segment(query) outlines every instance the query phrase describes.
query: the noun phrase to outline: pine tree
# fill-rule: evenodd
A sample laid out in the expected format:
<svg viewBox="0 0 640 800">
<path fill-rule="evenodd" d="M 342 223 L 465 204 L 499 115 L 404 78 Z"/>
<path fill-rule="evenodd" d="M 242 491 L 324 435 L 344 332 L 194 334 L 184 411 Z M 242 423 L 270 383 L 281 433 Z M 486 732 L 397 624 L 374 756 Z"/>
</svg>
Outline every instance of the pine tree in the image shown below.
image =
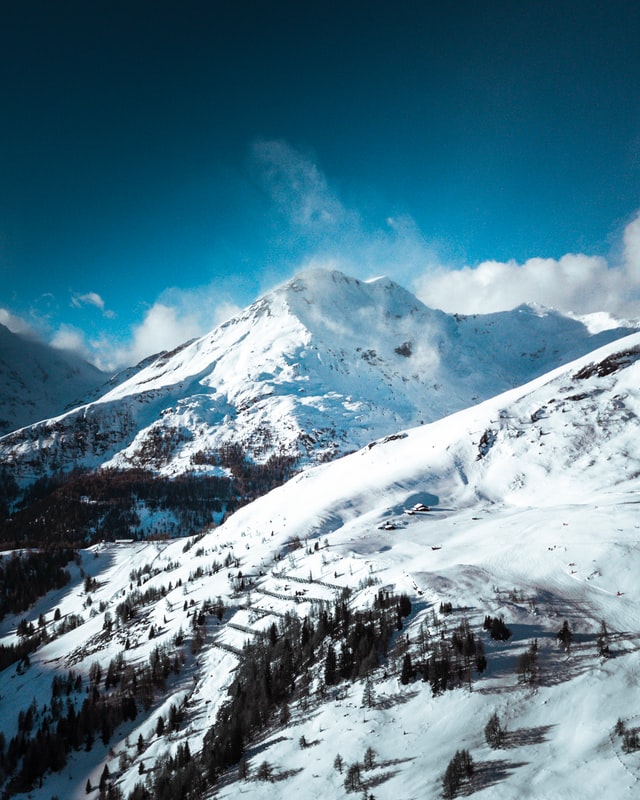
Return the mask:
<svg viewBox="0 0 640 800">
<path fill-rule="evenodd" d="M 484 650 L 484 646 L 481 639 L 479 637 L 476 644 L 475 663 L 478 673 L 482 674 L 486 670 L 487 666 L 487 661 Z"/>
<path fill-rule="evenodd" d="M 361 769 L 360 764 L 356 762 L 350 765 L 347 771 L 347 774 L 344 781 L 344 786 L 346 791 L 351 792 L 357 791 L 361 785 Z"/>
<path fill-rule="evenodd" d="M 460 780 L 457 768 L 452 760 L 448 765 L 442 778 L 443 796 L 446 800 L 450 800 L 455 797 L 460 784 Z"/>
<path fill-rule="evenodd" d="M 337 661 L 334 647 L 330 645 L 327 651 L 324 674 L 325 683 L 328 687 L 337 683 Z"/>
<path fill-rule="evenodd" d="M 623 741 L 622 748 L 625 753 L 630 753 L 640 749 L 640 739 L 637 730 L 627 730 L 623 735 Z"/>
<path fill-rule="evenodd" d="M 108 780 L 110 776 L 110 772 L 107 764 L 105 764 L 100 780 L 99 785 L 99 789 L 101 793 L 105 791 L 106 785 Z"/>
<path fill-rule="evenodd" d="M 602 619 L 599 632 L 597 639 L 597 647 L 599 656 L 603 658 L 609 658 L 611 654 L 609 646 L 609 636 L 606 624 Z"/>
<path fill-rule="evenodd" d="M 518 680 L 521 682 L 531 686 L 535 683 L 538 677 L 538 665 L 537 661 L 538 645 L 537 640 L 533 640 L 528 650 L 519 657 L 517 664 L 516 670 L 518 674 Z"/>
<path fill-rule="evenodd" d="M 570 651 L 573 635 L 569 627 L 567 620 L 564 620 L 561 630 L 558 632 L 557 637 L 561 647 L 567 652 Z"/>
<path fill-rule="evenodd" d="M 375 764 L 375 752 L 372 747 L 368 746 L 366 750 L 364 756 L 363 761 L 363 765 L 365 769 L 369 770 L 374 768 Z"/>
<path fill-rule="evenodd" d="M 502 726 L 499 718 L 497 712 L 494 712 L 487 724 L 484 731 L 487 743 L 491 748 L 496 749 L 503 746 L 505 735 L 505 731 Z"/>
<path fill-rule="evenodd" d="M 375 692 L 372 679 L 370 675 L 367 675 L 365 682 L 362 701 L 362 705 L 367 708 L 373 708 L 375 704 Z"/>
<path fill-rule="evenodd" d="M 403 685 L 407 685 L 411 680 L 412 682 L 414 676 L 414 672 L 411 657 L 409 653 L 407 652 L 404 657 L 403 660 L 400 680 Z"/>
<path fill-rule="evenodd" d="M 443 792 L 443 797 L 449 799 L 454 798 L 462 782 L 470 779 L 474 771 L 474 764 L 473 759 L 468 750 L 457 751 L 449 763 L 442 778 Z"/>
</svg>

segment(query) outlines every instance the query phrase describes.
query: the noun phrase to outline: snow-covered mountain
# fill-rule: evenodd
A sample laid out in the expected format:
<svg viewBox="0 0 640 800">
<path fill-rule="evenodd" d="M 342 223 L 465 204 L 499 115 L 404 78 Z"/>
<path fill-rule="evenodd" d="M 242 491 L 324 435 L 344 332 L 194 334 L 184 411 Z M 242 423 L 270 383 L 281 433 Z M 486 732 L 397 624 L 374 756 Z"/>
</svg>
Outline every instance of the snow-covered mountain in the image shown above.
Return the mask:
<svg viewBox="0 0 640 800">
<path fill-rule="evenodd" d="M 239 511 L 198 540 L 102 545 L 83 552 L 69 586 L 53 591 L 22 615 L 9 615 L 0 624 L 3 646 L 19 642 L 15 630 L 31 623 L 51 637 L 30 654 L 30 665 L 15 663 L 1 672 L 0 717 L 10 753 L 23 744 L 30 759 L 42 740 L 58 747 L 82 719 L 87 733 L 29 793 L 33 800 L 95 796 L 102 775 L 104 796 L 161 799 L 166 796 L 236 798 L 344 797 L 351 789 L 381 799 L 443 796 L 442 778 L 456 751 L 470 753 L 476 768 L 456 794 L 494 800 L 636 798 L 639 776 L 637 679 L 640 674 L 638 499 L 640 488 L 640 334 L 633 334 L 484 402 L 437 421 L 385 437 L 344 458 L 309 469 Z M 354 660 L 372 619 L 379 633 L 388 597 L 406 595 L 412 606 L 384 650 L 366 650 L 367 662 Z M 506 730 L 500 750 L 489 747 L 484 729 L 494 711 Z M 181 656 L 150 689 L 147 665 L 160 670 L 165 653 Z M 470 634 L 484 645 L 486 669 L 470 656 Z M 487 617 L 509 627 L 509 638 L 491 638 Z M 459 646 L 460 655 L 443 679 L 444 656 Z M 92 702 L 114 714 L 89 722 Z M 573 636 L 569 647 L 557 640 L 565 619 Z M 252 716 L 245 698 L 261 699 L 262 716 Z M 250 680 L 243 665 L 258 655 L 260 667 Z M 54 709 L 67 709 L 62 726 L 53 722 Z M 221 711 L 227 702 L 238 712 L 231 720 Z M 344 680 L 338 672 L 367 664 Z M 52 695 L 52 675 L 66 678 Z M 328 664 L 332 648 L 338 657 L 331 673 Z M 126 715 L 114 716 L 127 697 Z M 232 767 L 215 768 L 227 755 Z M 28 766 L 37 777 L 40 761 Z"/>
<path fill-rule="evenodd" d="M 0 395 L 0 433 L 6 433 L 41 420 L 56 416 L 72 405 L 76 405 L 106 381 L 108 376 L 75 354 L 50 347 L 43 343 L 12 332 L 0 323 L 0 381 L 2 388 Z"/>
<path fill-rule="evenodd" d="M 82 466 L 148 467 L 169 475 L 213 463 L 213 454 L 227 443 L 237 444 L 258 461 L 278 452 L 299 457 L 301 464 L 325 460 L 356 449 L 371 440 L 400 429 L 429 422 L 490 397 L 629 332 L 619 327 L 592 335 L 583 323 L 554 312 L 524 305 L 511 312 L 470 317 L 451 316 L 428 308 L 411 294 L 387 278 L 364 283 L 334 271 L 310 270 L 287 282 L 208 334 L 152 361 L 89 404 L 0 439 L 0 459 L 12 463 L 19 478 L 30 479 L 51 470 Z"/>
</svg>

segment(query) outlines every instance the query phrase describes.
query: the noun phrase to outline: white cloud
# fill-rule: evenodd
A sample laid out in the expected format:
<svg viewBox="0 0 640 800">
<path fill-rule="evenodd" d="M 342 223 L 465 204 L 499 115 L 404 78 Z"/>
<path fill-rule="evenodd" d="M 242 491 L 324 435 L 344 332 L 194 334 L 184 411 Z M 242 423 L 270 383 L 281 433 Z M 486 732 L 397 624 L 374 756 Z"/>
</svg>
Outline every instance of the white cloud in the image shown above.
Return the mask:
<svg viewBox="0 0 640 800">
<path fill-rule="evenodd" d="M 258 141 L 252 147 L 250 166 L 253 175 L 264 191 L 278 217 L 275 257 L 261 268 L 262 287 L 269 288 L 287 278 L 292 272 L 308 266 L 325 266 L 364 279 L 383 274 L 412 289 L 429 306 L 450 312 L 483 313 L 506 310 L 531 302 L 580 315 L 607 312 L 620 317 L 640 317 L 640 212 L 630 220 L 618 242 L 619 256 L 616 260 L 587 254 L 568 254 L 557 259 L 538 257 L 523 262 L 490 260 L 458 269 L 442 263 L 437 254 L 437 244 L 428 241 L 413 219 L 407 214 L 381 213 L 376 221 L 344 203 L 313 159 L 282 141 Z M 102 368 L 110 370 L 130 365 L 162 350 L 170 350 L 192 338 L 201 336 L 241 310 L 231 299 L 244 279 L 240 274 L 223 283 L 190 290 L 166 289 L 118 344 L 104 334 L 88 343 L 81 331 L 69 326 L 60 326 L 52 336 L 51 318 L 55 297 L 43 296 L 30 312 L 37 330 L 43 330 L 54 345 L 78 351 Z M 105 319 L 116 317 L 96 291 L 72 295 L 74 308 L 97 308 Z M 0 309 L 0 321 L 13 330 L 33 333 L 33 327 L 7 309 Z M 256 277 L 248 277 L 246 289 Z M 220 285 L 228 286 L 222 295 Z"/>
<path fill-rule="evenodd" d="M 92 305 L 103 311 L 105 307 L 104 301 L 98 293 L 94 292 L 90 292 L 85 294 L 76 294 L 72 296 L 71 303 L 74 307 L 79 308 L 86 305 Z"/>
<path fill-rule="evenodd" d="M 57 349 L 75 352 L 76 354 L 80 355 L 87 360 L 91 360 L 91 353 L 86 341 L 84 333 L 80 330 L 70 325 L 62 324 L 52 336 L 49 342 L 51 346 Z"/>
<path fill-rule="evenodd" d="M 241 312 L 242 308 L 236 304 L 230 301 L 223 301 L 214 307 L 212 319 L 213 325 L 212 327 L 220 325 Z"/>
<path fill-rule="evenodd" d="M 625 228 L 623 238 L 624 247 L 621 263 L 613 264 L 603 257 L 580 254 L 566 254 L 559 259 L 543 258 L 530 258 L 525 263 L 489 261 L 457 270 L 441 266 L 429 269 L 414 281 L 414 289 L 425 304 L 450 312 L 471 313 L 486 313 L 511 309 L 523 303 L 535 303 L 578 314 L 606 311 L 621 317 L 640 317 L 640 213 Z"/>
<path fill-rule="evenodd" d="M 314 160 L 282 141 L 261 141 L 253 146 L 253 164 L 259 180 L 276 206 L 288 220 L 294 236 L 305 242 L 306 252 L 300 258 L 297 267 L 325 265 L 362 278 L 384 274 L 414 290 L 427 305 L 451 312 L 484 313 L 511 309 L 523 303 L 535 303 L 569 313 L 584 314 L 605 311 L 620 317 L 640 317 L 640 212 L 624 228 L 621 257 L 616 261 L 591 254 L 570 253 L 556 259 L 539 256 L 522 262 L 490 260 L 458 269 L 444 263 L 437 257 L 437 245 L 428 241 L 410 216 L 393 214 L 373 225 L 367 224 L 359 212 L 343 204 Z"/>
<path fill-rule="evenodd" d="M 623 256 L 625 269 L 627 277 L 636 289 L 640 283 L 640 211 L 631 222 L 626 226 L 623 236 L 623 243 L 624 247 Z"/>
<path fill-rule="evenodd" d="M 280 216 L 278 244 L 287 243 L 294 256 L 287 259 L 287 246 L 277 248 L 284 256 L 281 262 L 272 263 L 262 271 L 262 285 L 269 288 L 290 276 L 291 272 L 311 266 L 325 265 L 365 280 L 373 275 L 384 274 L 407 286 L 416 274 L 437 261 L 434 248 L 427 242 L 413 219 L 407 214 L 381 214 L 377 220 L 365 219 L 357 209 L 345 204 L 311 156 L 297 150 L 284 141 L 259 141 L 253 145 L 250 162 L 252 174 L 265 191 Z"/>
<path fill-rule="evenodd" d="M 142 322 L 131 327 L 127 343 L 115 347 L 110 340 L 104 339 L 93 343 L 94 356 L 93 360 L 100 368 L 109 371 L 138 363 L 145 358 L 162 351 L 168 351 L 194 338 L 202 336 L 240 311 L 240 307 L 224 297 L 220 297 L 214 286 L 190 290 L 180 290 L 175 288 L 167 289 L 145 313 Z"/>
<path fill-rule="evenodd" d="M 193 315 L 183 315 L 174 307 L 166 305 L 161 302 L 156 302 L 146 313 L 142 322 L 134 327 L 131 332 L 131 342 L 112 353 L 105 352 L 100 361 L 114 367 L 135 364 L 148 356 L 165 350 L 169 350 L 186 341 L 202 334 L 202 330 L 199 320 Z"/>
<path fill-rule="evenodd" d="M 36 334 L 31 325 L 21 317 L 4 308 L 0 308 L 0 323 L 14 333 L 25 335 L 35 338 Z"/>
<path fill-rule="evenodd" d="M 93 292 L 89 292 L 84 294 L 74 294 L 71 299 L 71 305 L 75 308 L 80 308 L 88 306 L 92 306 L 98 309 L 102 312 L 103 316 L 109 319 L 116 319 L 116 313 L 106 308 L 104 301 L 100 294 Z"/>
</svg>

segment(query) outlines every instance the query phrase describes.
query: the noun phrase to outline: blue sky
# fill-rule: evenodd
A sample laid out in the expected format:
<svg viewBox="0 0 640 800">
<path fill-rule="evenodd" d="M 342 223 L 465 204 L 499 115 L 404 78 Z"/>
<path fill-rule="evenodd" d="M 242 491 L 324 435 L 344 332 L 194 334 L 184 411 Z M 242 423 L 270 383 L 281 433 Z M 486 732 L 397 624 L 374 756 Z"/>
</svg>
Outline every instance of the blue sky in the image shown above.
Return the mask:
<svg viewBox="0 0 640 800">
<path fill-rule="evenodd" d="M 385 273 L 416 292 L 429 305 L 466 312 L 497 310 L 530 300 L 582 313 L 600 309 L 640 317 L 640 54 L 640 5 L 634 1 L 442 2 L 314 2 L 219 0 L 50 2 L 27 0 L 5 6 L 0 34 L 0 102 L 0 321 L 16 330 L 30 330 L 56 345 L 75 347 L 107 369 L 127 363 L 201 333 L 309 263 L 333 266 L 363 278 Z"/>
</svg>

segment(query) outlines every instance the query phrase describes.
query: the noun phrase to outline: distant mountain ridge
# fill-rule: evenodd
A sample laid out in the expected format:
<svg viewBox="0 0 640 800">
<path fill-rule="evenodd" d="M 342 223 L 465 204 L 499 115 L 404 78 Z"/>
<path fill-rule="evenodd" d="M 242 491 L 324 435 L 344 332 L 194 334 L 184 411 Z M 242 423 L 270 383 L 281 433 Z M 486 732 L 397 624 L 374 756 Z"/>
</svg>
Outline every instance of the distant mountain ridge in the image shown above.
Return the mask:
<svg viewBox="0 0 640 800">
<path fill-rule="evenodd" d="M 0 435 L 16 429 L 59 414 L 72 404 L 76 405 L 105 383 L 108 376 L 76 354 L 54 348 L 46 344 L 10 331 L 6 326 L 0 324 L 0 380 L 2 387 L 0 394 Z"/>
<path fill-rule="evenodd" d="M 209 455 L 230 444 L 239 445 L 258 462 L 276 453 L 299 457 L 301 465 L 326 460 L 363 446 L 369 441 L 404 428 L 427 423 L 512 388 L 630 332 L 626 327 L 591 334 L 582 322 L 552 311 L 524 305 L 510 312 L 472 316 L 450 315 L 427 307 L 409 292 L 386 277 L 365 283 L 334 271 L 314 269 L 298 274 L 207 335 L 151 360 L 94 401 L 0 439 L 0 460 L 14 464 L 19 478 L 27 481 L 49 471 L 104 466 L 149 468 L 170 476 L 214 463 Z"/>
</svg>

